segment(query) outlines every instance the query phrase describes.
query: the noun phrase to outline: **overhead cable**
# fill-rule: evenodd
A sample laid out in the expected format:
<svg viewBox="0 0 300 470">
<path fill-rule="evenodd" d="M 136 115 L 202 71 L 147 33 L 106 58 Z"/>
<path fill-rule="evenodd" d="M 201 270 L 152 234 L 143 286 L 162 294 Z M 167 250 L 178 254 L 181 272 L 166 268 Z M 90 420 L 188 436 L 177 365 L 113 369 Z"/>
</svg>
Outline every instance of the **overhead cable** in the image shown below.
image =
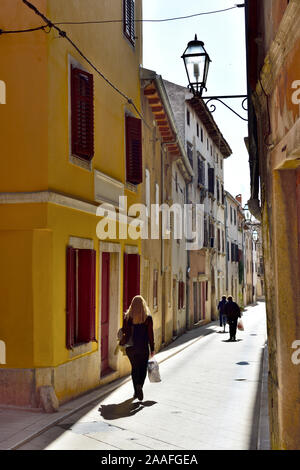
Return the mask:
<svg viewBox="0 0 300 470">
<path fill-rule="evenodd" d="M 25 4 L 31 9 L 39 16 L 43 19 L 49 28 L 54 28 L 58 32 L 60 36 L 66 39 L 74 48 L 78 53 L 91 67 L 95 72 L 99 75 L 118 93 L 125 99 L 126 99 L 129 104 L 132 105 L 136 112 L 143 121 L 148 128 L 149 126 L 131 98 L 130 98 L 124 93 L 120 90 L 107 78 L 104 75 L 85 55 L 79 48 L 68 36 L 66 32 L 62 30 L 57 26 L 35 7 L 32 3 L 27 0 L 22 0 L 24 4 Z"/>
<path fill-rule="evenodd" d="M 162 22 L 166 22 L 187 19 L 200 16 L 214 14 L 224 12 L 235 9 L 239 7 L 239 5 L 238 5 L 225 9 L 212 11 L 193 14 L 191 15 L 176 17 L 161 19 L 135 19 L 134 22 L 139 23 L 153 22 L 157 23 Z M 102 20 L 84 21 L 72 22 L 74 21 L 59 22 L 53 23 L 56 25 L 71 25 L 94 24 L 116 23 L 120 23 L 124 21 L 122 18 L 118 20 Z"/>
</svg>

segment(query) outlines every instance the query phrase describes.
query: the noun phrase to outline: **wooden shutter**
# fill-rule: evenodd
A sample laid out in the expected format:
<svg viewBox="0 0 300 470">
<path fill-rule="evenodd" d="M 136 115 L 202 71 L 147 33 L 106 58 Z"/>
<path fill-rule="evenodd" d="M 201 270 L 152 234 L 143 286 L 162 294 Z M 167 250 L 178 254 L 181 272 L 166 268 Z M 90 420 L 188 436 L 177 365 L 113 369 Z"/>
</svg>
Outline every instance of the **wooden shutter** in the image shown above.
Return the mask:
<svg viewBox="0 0 300 470">
<path fill-rule="evenodd" d="M 123 290 L 123 312 L 126 312 L 129 307 L 132 300 L 135 296 L 140 294 L 140 255 L 136 254 L 128 254 L 124 253 L 124 270 L 123 277 L 124 275 Z"/>
<path fill-rule="evenodd" d="M 83 342 L 96 341 L 95 334 L 95 293 L 96 271 L 96 254 L 95 250 L 81 249 L 78 252 L 78 331 L 78 335 L 77 342 Z"/>
<path fill-rule="evenodd" d="M 77 156 L 86 160 L 91 160 L 94 154 L 94 120 L 93 75 L 77 68 L 71 67 L 71 116 L 72 150 L 72 154 Z"/>
<path fill-rule="evenodd" d="M 200 159 L 198 159 L 198 184 L 203 185 L 205 185 L 205 171 L 204 162 Z"/>
<path fill-rule="evenodd" d="M 179 281 L 178 286 L 178 309 L 182 309 L 184 306 L 184 293 L 185 283 L 183 281 Z"/>
<path fill-rule="evenodd" d="M 67 294 L 66 317 L 66 345 L 68 349 L 72 349 L 75 343 L 75 325 L 76 293 L 76 254 L 75 250 L 71 247 L 67 247 L 67 264 L 66 269 L 67 279 Z"/>
<path fill-rule="evenodd" d="M 133 184 L 138 184 L 142 183 L 142 141 L 141 120 L 130 116 L 126 116 L 126 177 L 127 181 Z"/>
<path fill-rule="evenodd" d="M 209 182 L 208 189 L 209 193 L 213 194 L 214 196 L 215 190 L 215 178 L 214 174 L 215 174 L 214 168 L 209 168 L 208 171 L 208 184 Z"/>
<path fill-rule="evenodd" d="M 123 30 L 125 35 L 130 41 L 134 46 L 135 40 L 135 4 L 134 0 L 123 0 Z"/>
</svg>

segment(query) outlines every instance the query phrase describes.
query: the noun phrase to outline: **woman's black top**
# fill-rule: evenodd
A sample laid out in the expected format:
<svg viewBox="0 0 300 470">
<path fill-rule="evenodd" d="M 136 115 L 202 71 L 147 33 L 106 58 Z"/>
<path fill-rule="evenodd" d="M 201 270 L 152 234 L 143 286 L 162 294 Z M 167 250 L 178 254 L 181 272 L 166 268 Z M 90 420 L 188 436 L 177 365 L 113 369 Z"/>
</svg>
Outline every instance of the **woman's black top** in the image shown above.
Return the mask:
<svg viewBox="0 0 300 470">
<path fill-rule="evenodd" d="M 126 344 L 131 336 L 132 339 L 133 347 L 139 349 L 147 349 L 149 344 L 151 352 L 155 351 L 154 350 L 154 342 L 153 325 L 153 321 L 151 316 L 147 316 L 147 317 L 144 323 L 137 324 L 133 324 L 131 319 L 124 319 L 123 331 L 124 333 L 124 343 Z"/>
</svg>

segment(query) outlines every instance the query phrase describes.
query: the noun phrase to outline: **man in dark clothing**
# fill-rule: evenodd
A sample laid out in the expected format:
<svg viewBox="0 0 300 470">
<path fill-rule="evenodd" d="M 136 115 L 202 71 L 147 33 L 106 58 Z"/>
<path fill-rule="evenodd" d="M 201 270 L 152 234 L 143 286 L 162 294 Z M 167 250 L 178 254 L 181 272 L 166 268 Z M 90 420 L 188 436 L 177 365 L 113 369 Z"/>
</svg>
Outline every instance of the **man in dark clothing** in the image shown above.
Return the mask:
<svg viewBox="0 0 300 470">
<path fill-rule="evenodd" d="M 224 331 L 225 333 L 226 325 L 226 317 L 224 312 L 224 308 L 226 303 L 226 296 L 222 296 L 222 298 L 218 305 L 219 317 L 220 323 L 220 327 L 224 326 Z"/>
<path fill-rule="evenodd" d="M 233 302 L 233 300 L 232 296 L 228 296 L 227 301 L 227 302 L 224 307 L 224 313 L 227 317 L 227 321 L 229 324 L 229 329 L 230 337 L 229 341 L 236 341 L 236 334 L 238 318 L 241 317 L 241 313 L 240 308 L 237 303 Z"/>
</svg>

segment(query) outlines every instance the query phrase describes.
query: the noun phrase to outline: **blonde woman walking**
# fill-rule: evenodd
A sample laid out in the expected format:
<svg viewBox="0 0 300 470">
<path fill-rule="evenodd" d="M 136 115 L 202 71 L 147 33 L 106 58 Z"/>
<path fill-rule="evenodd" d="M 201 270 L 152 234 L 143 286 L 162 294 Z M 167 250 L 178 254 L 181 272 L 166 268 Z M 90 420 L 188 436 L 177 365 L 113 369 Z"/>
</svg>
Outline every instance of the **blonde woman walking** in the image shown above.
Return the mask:
<svg viewBox="0 0 300 470">
<path fill-rule="evenodd" d="M 150 356 L 154 356 L 154 345 L 153 322 L 149 309 L 143 297 L 139 295 L 134 297 L 124 319 L 122 331 L 123 335 L 119 345 L 126 347 L 126 353 L 131 364 L 132 370 L 131 374 L 134 388 L 134 397 L 141 401 L 143 400 L 143 387 L 147 372 L 147 367 L 149 356 L 149 346 L 150 348 Z"/>
</svg>

